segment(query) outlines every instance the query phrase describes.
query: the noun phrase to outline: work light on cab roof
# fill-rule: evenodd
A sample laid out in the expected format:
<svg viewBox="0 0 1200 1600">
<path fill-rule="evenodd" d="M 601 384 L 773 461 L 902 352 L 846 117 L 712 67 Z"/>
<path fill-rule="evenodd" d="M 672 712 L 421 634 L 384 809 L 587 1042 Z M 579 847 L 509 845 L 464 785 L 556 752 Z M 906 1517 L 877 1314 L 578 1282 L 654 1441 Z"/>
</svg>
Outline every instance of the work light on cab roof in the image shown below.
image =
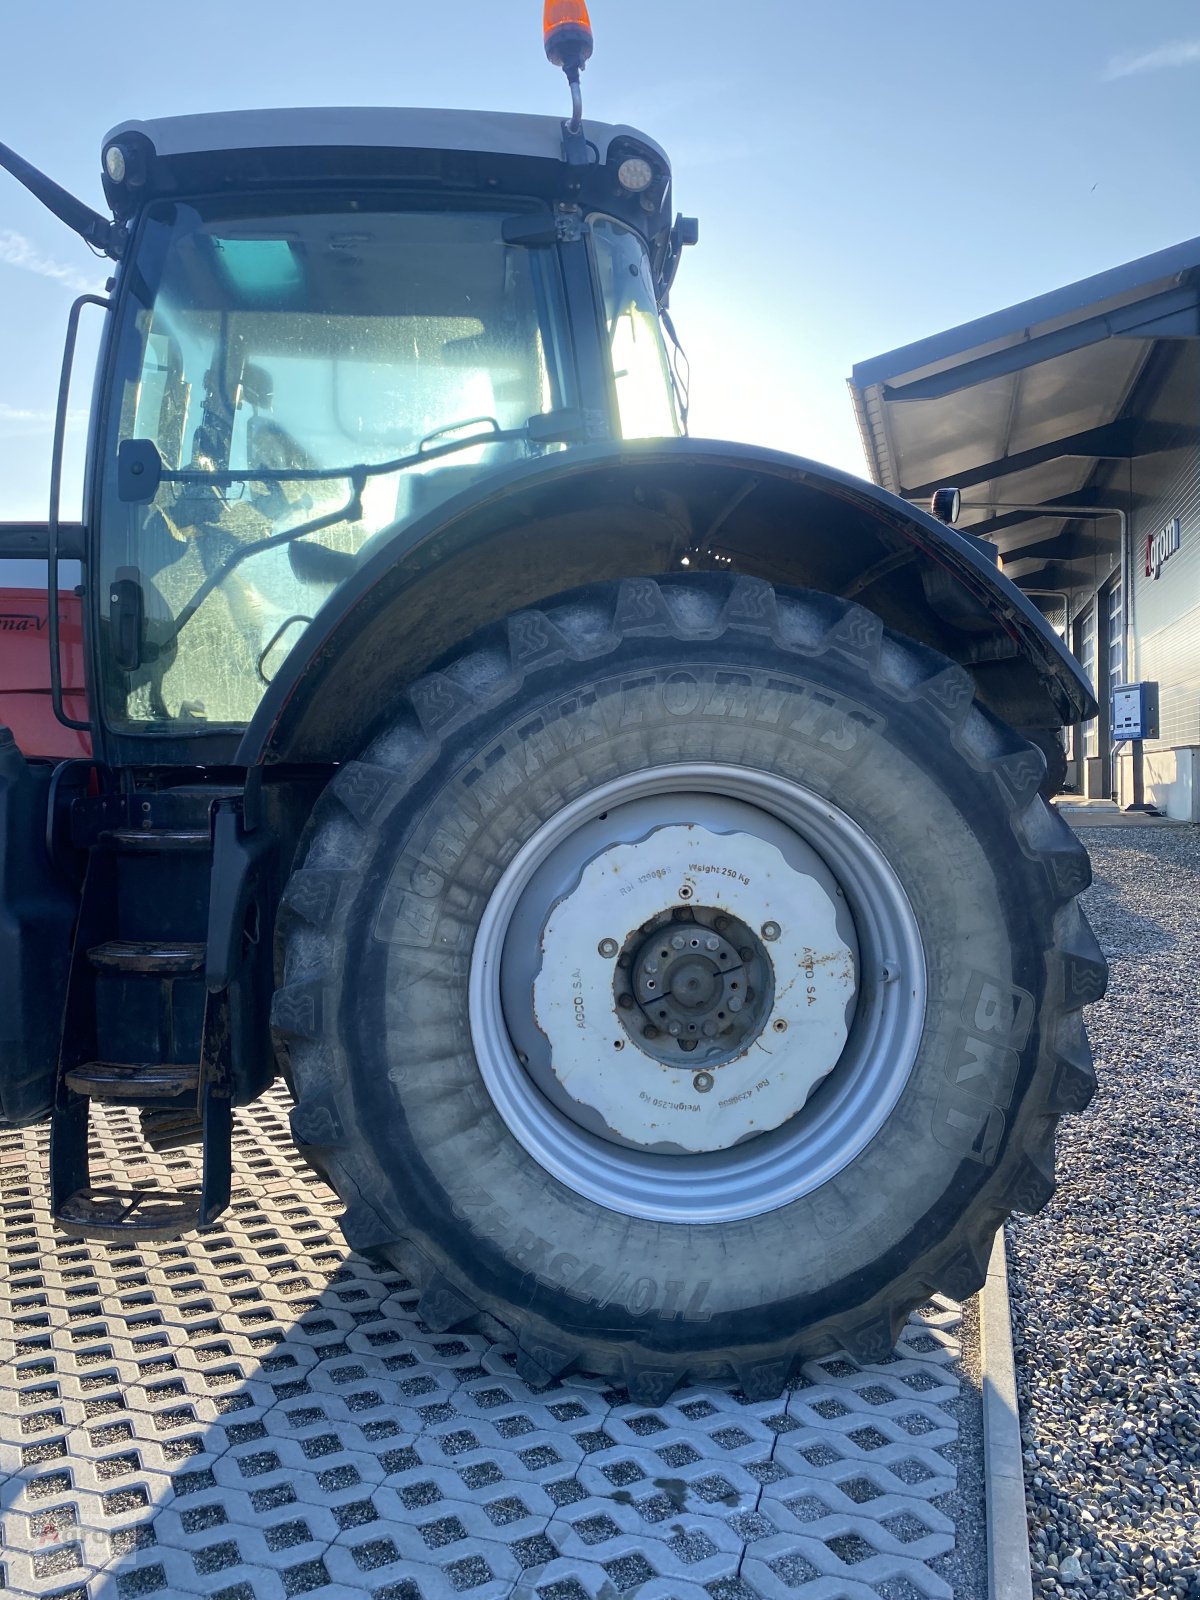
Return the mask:
<svg viewBox="0 0 1200 1600">
<path fill-rule="evenodd" d="M 550 63 L 564 70 L 571 88 L 572 105 L 571 132 L 578 132 L 582 118 L 580 74 L 593 53 L 594 41 L 588 10 L 584 0 L 544 0 L 544 45 Z"/>
</svg>

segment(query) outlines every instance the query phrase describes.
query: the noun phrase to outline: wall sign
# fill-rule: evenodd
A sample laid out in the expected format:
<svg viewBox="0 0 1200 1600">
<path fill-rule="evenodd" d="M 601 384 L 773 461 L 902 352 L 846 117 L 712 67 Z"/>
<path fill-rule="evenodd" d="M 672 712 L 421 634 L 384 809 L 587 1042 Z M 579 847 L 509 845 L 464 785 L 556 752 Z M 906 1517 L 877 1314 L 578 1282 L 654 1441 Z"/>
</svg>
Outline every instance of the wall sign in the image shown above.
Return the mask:
<svg viewBox="0 0 1200 1600">
<path fill-rule="evenodd" d="M 1179 550 L 1181 543 L 1181 526 L 1179 517 L 1175 517 L 1164 527 L 1154 534 L 1146 536 L 1145 565 L 1145 576 L 1155 579 L 1159 578 L 1164 564 L 1172 554 Z"/>
</svg>

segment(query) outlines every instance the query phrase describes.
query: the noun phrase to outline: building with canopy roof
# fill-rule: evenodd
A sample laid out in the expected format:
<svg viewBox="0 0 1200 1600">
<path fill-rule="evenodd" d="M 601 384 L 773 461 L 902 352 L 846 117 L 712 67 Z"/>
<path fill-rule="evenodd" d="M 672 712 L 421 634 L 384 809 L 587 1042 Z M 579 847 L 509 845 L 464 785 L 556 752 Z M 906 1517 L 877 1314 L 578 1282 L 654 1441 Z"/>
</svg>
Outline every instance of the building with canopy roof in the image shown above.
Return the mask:
<svg viewBox="0 0 1200 1600">
<path fill-rule="evenodd" d="M 928 504 L 935 490 L 950 485 L 962 491 L 958 528 L 994 545 L 1005 573 L 1039 605 L 1087 669 L 1102 707 L 1098 719 L 1069 731 L 1067 785 L 1088 797 L 1132 798 L 1132 765 L 1127 746 L 1112 743 L 1111 690 L 1119 684 L 1152 679 L 1160 685 L 1160 737 L 1144 744 L 1146 799 L 1171 816 L 1200 822 L 1200 238 L 1183 243 L 856 365 L 849 384 L 872 477 L 904 498 Z"/>
</svg>

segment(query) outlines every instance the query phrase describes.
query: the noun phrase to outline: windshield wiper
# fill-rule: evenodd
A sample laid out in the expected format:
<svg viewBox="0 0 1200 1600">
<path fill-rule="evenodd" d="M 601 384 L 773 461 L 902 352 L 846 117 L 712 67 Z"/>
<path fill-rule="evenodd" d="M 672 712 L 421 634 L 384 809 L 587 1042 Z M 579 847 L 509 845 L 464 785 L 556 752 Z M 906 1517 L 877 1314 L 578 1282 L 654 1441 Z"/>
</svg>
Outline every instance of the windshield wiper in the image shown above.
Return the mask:
<svg viewBox="0 0 1200 1600">
<path fill-rule="evenodd" d="M 250 469 L 216 472 L 189 469 L 173 471 L 164 468 L 154 441 L 140 439 L 123 442 L 118 451 L 118 481 L 120 490 L 122 471 L 137 485 L 136 494 L 121 494 L 122 499 L 151 500 L 162 482 L 203 484 L 215 487 L 251 482 L 290 482 L 350 480 L 351 492 L 345 504 L 336 510 L 235 548 L 202 583 L 176 617 L 173 629 L 156 644 L 156 655 L 172 644 L 212 592 L 242 563 L 252 556 L 302 538 L 339 523 L 360 521 L 363 515 L 362 496 L 370 477 L 397 472 L 482 444 L 512 441 L 539 443 L 570 442 L 583 437 L 583 417 L 578 411 L 560 411 L 533 417 L 521 428 L 503 429 L 495 418 L 474 418 L 437 429 L 422 440 L 415 452 L 388 462 L 333 469 Z M 446 434 L 487 424 L 485 431 L 435 443 Z M 154 488 L 146 494 L 144 480 L 154 481 Z M 151 451 L 158 467 L 157 476 L 149 458 Z"/>
<path fill-rule="evenodd" d="M 581 412 L 561 410 L 531 417 L 522 427 L 503 429 L 495 417 L 475 417 L 441 427 L 426 435 L 414 452 L 380 463 L 364 463 L 328 468 L 283 468 L 249 467 L 235 470 L 169 469 L 164 464 L 153 439 L 140 438 L 123 441 L 118 448 L 117 474 L 119 499 L 127 503 L 144 503 L 154 498 L 163 482 L 225 488 L 250 482 L 289 483 L 346 480 L 364 485 L 369 478 L 396 472 L 478 445 L 518 441 L 542 444 L 576 442 L 584 437 L 584 420 Z M 447 433 L 460 434 L 467 427 L 477 431 L 437 443 Z"/>
</svg>

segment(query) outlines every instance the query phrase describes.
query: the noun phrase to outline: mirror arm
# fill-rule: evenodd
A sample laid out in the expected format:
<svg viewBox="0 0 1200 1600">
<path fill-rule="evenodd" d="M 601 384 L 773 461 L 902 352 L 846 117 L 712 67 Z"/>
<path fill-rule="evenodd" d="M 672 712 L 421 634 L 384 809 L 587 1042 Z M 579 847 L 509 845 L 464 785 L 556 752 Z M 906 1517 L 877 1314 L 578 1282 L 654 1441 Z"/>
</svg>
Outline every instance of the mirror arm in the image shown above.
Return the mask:
<svg viewBox="0 0 1200 1600">
<path fill-rule="evenodd" d="M 105 218 L 77 199 L 6 145 L 0 143 L 0 166 L 7 170 L 57 217 L 95 249 L 114 260 L 121 260 L 127 239 L 126 229 L 119 223 Z"/>
<path fill-rule="evenodd" d="M 294 541 L 343 522 L 357 522 L 363 515 L 362 498 L 370 469 L 357 467 L 344 475 L 351 480 L 351 494 L 346 503 L 337 510 L 320 516 L 296 527 L 287 529 L 236 548 L 216 570 L 209 575 L 178 614 L 173 628 L 159 646 L 160 651 L 176 640 L 210 594 L 234 569 L 251 556 Z"/>
</svg>

